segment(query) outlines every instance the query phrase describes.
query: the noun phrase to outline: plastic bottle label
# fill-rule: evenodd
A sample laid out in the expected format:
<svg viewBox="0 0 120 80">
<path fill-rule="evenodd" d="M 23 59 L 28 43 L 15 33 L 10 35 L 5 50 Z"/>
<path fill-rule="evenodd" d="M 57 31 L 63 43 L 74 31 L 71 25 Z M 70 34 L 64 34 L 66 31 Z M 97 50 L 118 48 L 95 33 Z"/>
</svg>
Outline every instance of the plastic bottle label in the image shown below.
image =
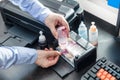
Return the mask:
<svg viewBox="0 0 120 80">
<path fill-rule="evenodd" d="M 80 30 L 79 32 L 79 36 L 80 36 L 87 40 L 87 30 Z"/>
</svg>

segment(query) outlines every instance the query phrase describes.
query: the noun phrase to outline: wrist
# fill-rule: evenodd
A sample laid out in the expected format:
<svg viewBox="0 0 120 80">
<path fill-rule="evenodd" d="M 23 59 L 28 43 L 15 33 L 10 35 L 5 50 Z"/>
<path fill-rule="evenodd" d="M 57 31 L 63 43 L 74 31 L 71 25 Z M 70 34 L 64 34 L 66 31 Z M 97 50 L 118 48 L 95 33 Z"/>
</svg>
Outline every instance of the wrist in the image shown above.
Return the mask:
<svg viewBox="0 0 120 80">
<path fill-rule="evenodd" d="M 38 50 L 36 50 L 36 57 L 35 64 L 38 64 L 39 57 L 38 54 Z"/>
</svg>

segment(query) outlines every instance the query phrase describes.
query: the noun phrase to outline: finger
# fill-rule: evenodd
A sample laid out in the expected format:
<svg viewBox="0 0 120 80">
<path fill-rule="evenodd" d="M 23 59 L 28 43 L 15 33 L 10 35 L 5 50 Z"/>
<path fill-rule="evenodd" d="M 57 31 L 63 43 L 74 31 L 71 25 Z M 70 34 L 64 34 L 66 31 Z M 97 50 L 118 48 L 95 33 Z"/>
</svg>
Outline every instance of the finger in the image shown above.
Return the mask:
<svg viewBox="0 0 120 80">
<path fill-rule="evenodd" d="M 53 60 L 55 58 L 53 57 L 49 57 L 48 60 Z"/>
<path fill-rule="evenodd" d="M 53 51 L 53 48 L 48 49 L 51 51 Z"/>
<path fill-rule="evenodd" d="M 66 29 L 66 31 L 69 38 L 69 33 L 70 29 L 68 24 L 66 20 L 64 18 L 63 16 L 61 20 L 59 20 L 59 23 L 60 25 L 65 27 Z"/>
<path fill-rule="evenodd" d="M 51 25 L 51 28 L 50 29 L 53 35 L 56 39 L 58 38 L 58 34 L 56 29 L 55 26 L 56 25 Z"/>
<path fill-rule="evenodd" d="M 54 56 L 50 56 L 52 57 L 48 57 L 48 60 L 53 60 L 54 58 Z M 53 49 L 51 48 L 48 50 L 53 51 Z"/>
<path fill-rule="evenodd" d="M 62 23 L 63 27 L 64 25 L 67 30 L 67 31 L 71 31 L 70 30 L 69 26 L 66 20 L 63 20 Z"/>
<path fill-rule="evenodd" d="M 51 66 L 57 63 L 57 62 L 59 58 L 59 56 L 56 56 L 53 60 L 49 60 L 48 63 L 49 66 Z"/>
<path fill-rule="evenodd" d="M 45 51 L 48 51 L 48 48 L 45 48 Z"/>
<path fill-rule="evenodd" d="M 67 36 L 69 36 L 69 32 L 70 30 L 68 25 L 64 25 L 64 26 L 66 29 Z"/>
<path fill-rule="evenodd" d="M 68 23 L 62 15 L 61 21 L 60 19 L 60 23 L 63 27 L 64 25 L 68 31 L 70 31 L 69 24 Z"/>
<path fill-rule="evenodd" d="M 60 54 L 60 52 L 56 51 L 52 51 L 54 50 L 50 51 L 49 52 L 48 56 L 59 56 Z"/>
</svg>

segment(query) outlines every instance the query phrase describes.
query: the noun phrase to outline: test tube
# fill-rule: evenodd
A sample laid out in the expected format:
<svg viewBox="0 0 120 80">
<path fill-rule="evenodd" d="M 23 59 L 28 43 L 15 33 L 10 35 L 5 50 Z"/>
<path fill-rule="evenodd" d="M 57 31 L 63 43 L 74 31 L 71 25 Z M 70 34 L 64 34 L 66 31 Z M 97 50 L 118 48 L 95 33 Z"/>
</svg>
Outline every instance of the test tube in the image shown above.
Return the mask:
<svg viewBox="0 0 120 80">
<path fill-rule="evenodd" d="M 68 41 L 67 42 L 67 37 L 66 28 L 63 26 L 61 26 L 57 28 L 58 36 L 58 43 L 61 48 L 61 49 L 65 49 L 66 46 Z"/>
</svg>

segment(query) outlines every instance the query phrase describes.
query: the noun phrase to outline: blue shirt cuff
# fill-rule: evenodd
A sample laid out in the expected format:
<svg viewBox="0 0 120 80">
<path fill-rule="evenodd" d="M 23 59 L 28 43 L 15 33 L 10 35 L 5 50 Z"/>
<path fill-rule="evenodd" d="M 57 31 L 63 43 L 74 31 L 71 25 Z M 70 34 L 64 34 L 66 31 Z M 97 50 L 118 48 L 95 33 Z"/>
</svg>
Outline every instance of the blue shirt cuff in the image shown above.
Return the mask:
<svg viewBox="0 0 120 80">
<path fill-rule="evenodd" d="M 35 63 L 36 59 L 37 61 L 37 55 L 38 57 L 37 52 L 37 50 L 29 48 L 22 47 L 18 47 L 16 46 L 14 47 L 0 47 L 0 68 L 8 68 L 13 65 L 20 64 L 31 64 Z"/>
</svg>

